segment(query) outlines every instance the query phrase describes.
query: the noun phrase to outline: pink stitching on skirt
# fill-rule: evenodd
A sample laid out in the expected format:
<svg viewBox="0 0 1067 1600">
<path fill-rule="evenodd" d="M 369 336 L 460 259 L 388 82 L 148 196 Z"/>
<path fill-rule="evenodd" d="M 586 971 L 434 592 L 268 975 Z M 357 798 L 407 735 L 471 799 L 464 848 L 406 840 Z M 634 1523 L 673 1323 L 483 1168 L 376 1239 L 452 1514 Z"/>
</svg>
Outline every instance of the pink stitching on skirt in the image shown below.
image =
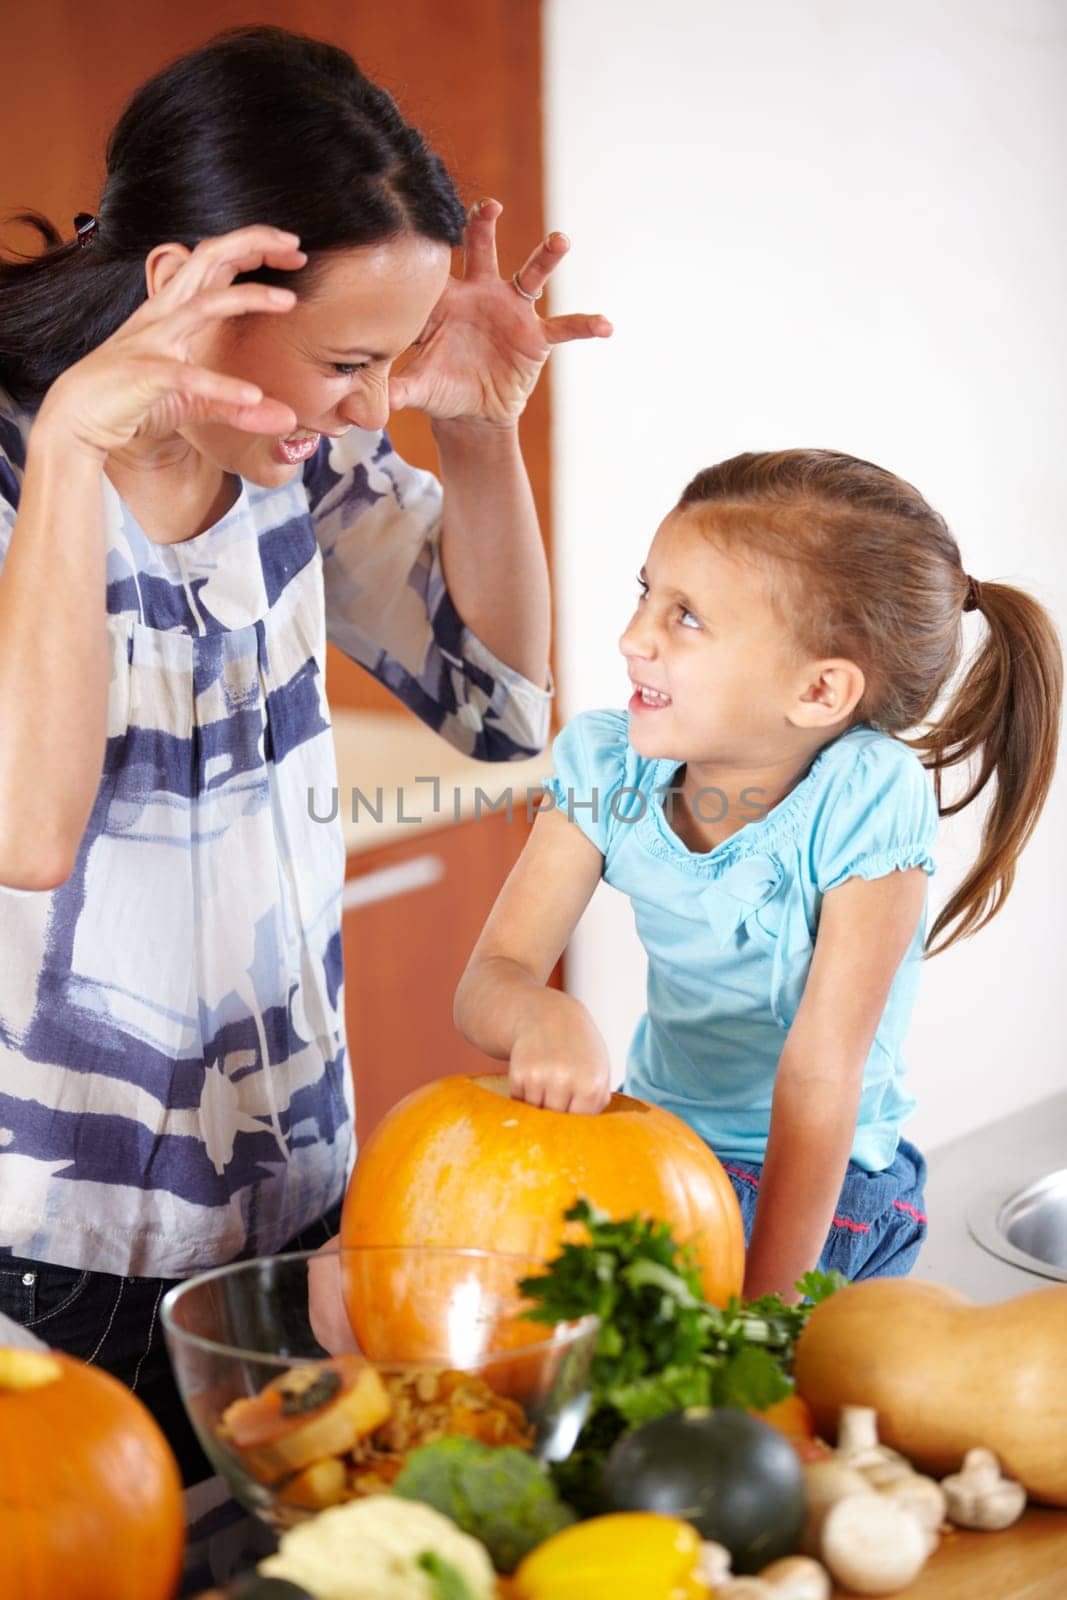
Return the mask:
<svg viewBox="0 0 1067 1600">
<path fill-rule="evenodd" d="M 858 1233 L 867 1233 L 871 1226 L 836 1215 L 832 1219 L 832 1226 Z M 747 1173 L 728 1163 L 723 1163 L 723 1168 L 727 1172 L 758 1189 L 760 1180 L 751 1174 Z M 921 1223 L 927 1223 L 927 1216 L 902 1200 L 894 1200 L 893 1205 Z"/>
</svg>

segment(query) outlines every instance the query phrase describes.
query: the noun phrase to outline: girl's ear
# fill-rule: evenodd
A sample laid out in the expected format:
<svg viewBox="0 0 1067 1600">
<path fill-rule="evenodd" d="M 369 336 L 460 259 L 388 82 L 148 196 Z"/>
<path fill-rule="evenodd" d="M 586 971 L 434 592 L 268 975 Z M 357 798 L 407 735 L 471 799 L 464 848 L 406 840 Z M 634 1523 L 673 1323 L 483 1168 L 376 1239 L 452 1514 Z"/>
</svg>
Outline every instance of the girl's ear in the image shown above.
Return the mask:
<svg viewBox="0 0 1067 1600">
<path fill-rule="evenodd" d="M 801 690 L 787 715 L 789 720 L 797 727 L 816 729 L 828 728 L 851 717 L 865 690 L 865 676 L 856 663 L 844 657 L 816 662 L 811 668 L 808 682 Z"/>
</svg>

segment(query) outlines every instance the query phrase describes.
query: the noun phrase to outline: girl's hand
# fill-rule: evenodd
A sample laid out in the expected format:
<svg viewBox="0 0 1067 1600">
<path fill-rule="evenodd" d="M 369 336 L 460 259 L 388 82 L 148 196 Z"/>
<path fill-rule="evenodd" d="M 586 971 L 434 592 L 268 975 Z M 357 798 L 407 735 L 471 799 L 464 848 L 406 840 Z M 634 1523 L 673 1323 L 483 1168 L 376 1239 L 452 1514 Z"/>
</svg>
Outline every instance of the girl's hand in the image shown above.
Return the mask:
<svg viewBox="0 0 1067 1600">
<path fill-rule="evenodd" d="M 58 377 L 46 395 L 37 418 L 67 434 L 77 446 L 102 459 L 137 436 L 166 437 L 185 422 L 217 421 L 251 433 L 284 434 L 297 425 L 296 415 L 288 406 L 264 396 L 259 387 L 199 365 L 192 354 L 199 335 L 226 318 L 250 313 L 285 312 L 296 302 L 292 290 L 248 283 L 233 285 L 234 276 L 264 266 L 296 270 L 307 261 L 295 235 L 269 226 L 251 226 L 201 241 L 164 286 L 133 313 L 112 336 Z"/>
<path fill-rule="evenodd" d="M 556 1001 L 517 1033 L 512 1049 L 509 1067 L 509 1085 L 512 1097 L 548 1109 L 596 1115 L 605 1108 L 611 1098 L 610 1061 L 604 1040 L 583 1007 L 554 991 L 545 991 L 545 999 Z"/>
<path fill-rule="evenodd" d="M 438 420 L 464 419 L 510 428 L 517 422 L 553 346 L 570 340 L 611 336 L 612 326 L 603 316 L 578 314 L 541 318 L 533 301 L 523 297 L 511 281 L 500 277 L 496 248 L 496 221 L 504 208 L 491 198 L 473 206 L 466 231 L 463 277 L 451 279 L 434 309 L 412 360 L 390 382 L 390 408 L 413 407 Z M 534 250 L 516 275 L 526 293 L 537 296 L 569 248 L 566 236 L 554 232 Z"/>
</svg>

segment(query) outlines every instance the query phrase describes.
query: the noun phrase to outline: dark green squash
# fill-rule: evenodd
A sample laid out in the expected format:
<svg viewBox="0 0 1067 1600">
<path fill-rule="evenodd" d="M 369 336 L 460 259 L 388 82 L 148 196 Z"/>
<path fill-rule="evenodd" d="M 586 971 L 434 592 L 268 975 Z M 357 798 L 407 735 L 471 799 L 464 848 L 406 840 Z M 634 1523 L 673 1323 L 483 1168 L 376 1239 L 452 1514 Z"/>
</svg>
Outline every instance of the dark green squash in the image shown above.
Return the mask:
<svg viewBox="0 0 1067 1600">
<path fill-rule="evenodd" d="M 797 1549 L 804 1523 L 805 1503 L 802 1465 L 792 1445 L 777 1430 L 745 1412 L 731 1409 L 690 1408 L 652 1421 L 623 1436 L 609 1452 L 603 1479 L 607 1510 L 650 1510 L 688 1520 L 704 1538 L 728 1547 L 735 1572 L 752 1573 Z"/>
</svg>

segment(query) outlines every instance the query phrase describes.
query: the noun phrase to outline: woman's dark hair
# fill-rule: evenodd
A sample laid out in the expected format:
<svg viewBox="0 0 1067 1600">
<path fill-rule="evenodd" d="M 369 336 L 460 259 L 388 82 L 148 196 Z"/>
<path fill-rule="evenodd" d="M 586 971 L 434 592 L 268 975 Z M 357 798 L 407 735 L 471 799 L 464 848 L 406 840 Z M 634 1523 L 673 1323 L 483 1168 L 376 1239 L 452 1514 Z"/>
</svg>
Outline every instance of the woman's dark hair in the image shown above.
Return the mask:
<svg viewBox="0 0 1067 1600">
<path fill-rule="evenodd" d="M 707 537 L 766 569 L 769 591 L 798 656 L 846 656 L 863 670 L 866 687 L 850 721 L 864 721 L 894 736 L 928 723 L 918 738 L 901 739 L 932 771 L 940 816 L 956 815 L 996 779 L 977 861 L 937 916 L 925 945 L 928 957 L 979 930 L 1000 910 L 1014 881 L 1017 860 L 1044 807 L 1056 765 L 1063 690 L 1063 659 L 1057 629 L 1048 611 L 1026 591 L 1000 582 L 981 582 L 976 600 L 986 625 L 985 636 L 938 717 L 927 720 L 962 658 L 962 613 L 971 591 L 955 539 L 943 519 L 912 485 L 867 461 L 827 450 L 790 450 L 738 456 L 699 473 L 684 490 L 677 508 L 707 511 Z M 942 772 L 977 755 L 977 770 L 960 799 L 942 804 Z M 955 922 L 955 931 L 935 950 L 936 940 Z"/>
<path fill-rule="evenodd" d="M 107 142 L 105 181 L 96 226 L 87 239 L 62 242 L 51 222 L 34 212 L 15 218 L 37 229 L 46 247 L 42 254 L 0 260 L 0 382 L 18 403 L 35 406 L 58 375 L 110 336 L 146 298 L 144 260 L 155 245 L 172 240 L 193 248 L 201 239 L 254 223 L 268 224 L 297 233 L 310 261 L 298 274 L 263 269 L 236 280 L 285 283 L 306 294 L 314 289 L 316 260 L 324 251 L 373 244 L 408 231 L 451 246 L 460 242 L 466 215 L 444 163 L 401 115 L 389 93 L 365 77 L 348 54 L 333 45 L 269 26 L 229 30 L 161 70 L 134 92 Z"/>
</svg>

